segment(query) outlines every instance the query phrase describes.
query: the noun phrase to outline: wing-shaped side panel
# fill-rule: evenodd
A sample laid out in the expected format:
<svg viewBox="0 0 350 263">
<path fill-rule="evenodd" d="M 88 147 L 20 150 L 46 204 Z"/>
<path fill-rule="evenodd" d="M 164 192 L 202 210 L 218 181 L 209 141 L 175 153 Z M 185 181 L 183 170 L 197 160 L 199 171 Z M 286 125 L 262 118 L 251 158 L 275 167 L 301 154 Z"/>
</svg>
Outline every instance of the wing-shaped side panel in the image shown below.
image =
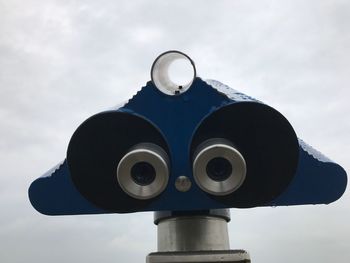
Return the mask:
<svg viewBox="0 0 350 263">
<path fill-rule="evenodd" d="M 108 212 L 96 207 L 85 199 L 78 191 L 74 185 L 71 179 L 66 159 L 64 161 L 59 164 L 39 178 L 33 181 L 29 189 L 29 198 L 32 205 L 37 211 L 43 214 L 50 215 L 96 214 L 101 213 L 106 213 Z"/>
<path fill-rule="evenodd" d="M 299 139 L 299 160 L 296 174 L 293 180 L 285 191 L 277 198 L 267 205 L 273 206 L 301 205 L 306 204 L 328 204 L 335 201 L 341 197 L 345 191 L 347 184 L 347 176 L 345 170 L 339 165 L 335 163 Z"/>
</svg>

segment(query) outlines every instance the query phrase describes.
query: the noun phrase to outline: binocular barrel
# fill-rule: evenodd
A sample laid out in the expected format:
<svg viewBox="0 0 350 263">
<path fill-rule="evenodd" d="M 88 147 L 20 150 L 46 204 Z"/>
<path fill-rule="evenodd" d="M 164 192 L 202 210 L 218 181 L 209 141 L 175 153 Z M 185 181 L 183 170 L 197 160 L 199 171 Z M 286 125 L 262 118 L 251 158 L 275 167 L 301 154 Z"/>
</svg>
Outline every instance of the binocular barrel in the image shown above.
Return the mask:
<svg viewBox="0 0 350 263">
<path fill-rule="evenodd" d="M 67 160 L 73 182 L 78 190 L 85 198 L 98 207 L 110 211 L 126 212 L 139 209 L 148 205 L 150 201 L 163 192 L 168 182 L 170 171 L 170 165 L 167 144 L 159 130 L 151 123 L 138 115 L 121 111 L 108 111 L 93 116 L 80 125 L 72 137 L 68 147 Z"/>
</svg>

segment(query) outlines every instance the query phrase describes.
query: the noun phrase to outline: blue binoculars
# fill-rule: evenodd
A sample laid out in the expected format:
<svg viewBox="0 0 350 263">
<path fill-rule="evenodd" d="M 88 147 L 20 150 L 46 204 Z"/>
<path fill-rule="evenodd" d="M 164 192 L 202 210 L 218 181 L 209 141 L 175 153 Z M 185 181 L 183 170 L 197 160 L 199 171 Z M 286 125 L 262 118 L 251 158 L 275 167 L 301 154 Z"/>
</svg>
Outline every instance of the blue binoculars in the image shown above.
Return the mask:
<svg viewBox="0 0 350 263">
<path fill-rule="evenodd" d="M 339 199 L 346 189 L 347 177 L 345 170 L 298 138 L 292 126 L 280 112 L 258 100 L 237 91 L 215 80 L 203 80 L 197 76 L 193 61 L 186 55 L 178 51 L 169 51 L 160 55 L 153 64 L 151 72 L 151 80 L 130 100 L 119 107 L 93 115 L 82 123 L 73 134 L 68 145 L 66 159 L 32 183 L 29 189 L 29 198 L 35 209 L 44 214 L 51 215 L 95 214 L 106 213 L 127 213 L 145 211 L 190 211 L 229 208 L 248 208 L 264 206 L 280 206 L 314 204 L 327 204 Z M 186 60 L 193 69 L 192 79 L 186 85 L 178 85 L 171 80 L 168 73 L 169 66 L 178 59 Z"/>
</svg>

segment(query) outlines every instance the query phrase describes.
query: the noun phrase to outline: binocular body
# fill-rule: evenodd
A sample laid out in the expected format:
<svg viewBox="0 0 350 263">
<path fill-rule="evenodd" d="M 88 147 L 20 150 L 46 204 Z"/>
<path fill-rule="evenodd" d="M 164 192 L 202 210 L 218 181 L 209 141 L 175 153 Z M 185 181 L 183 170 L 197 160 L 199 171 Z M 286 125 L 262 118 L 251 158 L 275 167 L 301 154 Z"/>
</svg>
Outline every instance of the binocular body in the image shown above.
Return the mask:
<svg viewBox="0 0 350 263">
<path fill-rule="evenodd" d="M 297 137 L 291 125 L 285 117 L 272 107 L 236 91 L 217 81 L 195 78 L 186 91 L 174 96 L 162 93 L 151 81 L 124 105 L 118 108 L 96 114 L 82 123 L 74 133 L 68 146 L 66 159 L 60 164 L 32 183 L 29 190 L 30 201 L 39 212 L 50 215 L 90 214 L 109 213 L 126 213 L 144 211 L 177 211 L 204 210 L 226 208 L 248 208 L 262 206 L 278 206 L 312 204 L 327 204 L 338 199 L 345 190 L 347 182 L 346 173 L 343 168 L 309 146 Z"/>
</svg>

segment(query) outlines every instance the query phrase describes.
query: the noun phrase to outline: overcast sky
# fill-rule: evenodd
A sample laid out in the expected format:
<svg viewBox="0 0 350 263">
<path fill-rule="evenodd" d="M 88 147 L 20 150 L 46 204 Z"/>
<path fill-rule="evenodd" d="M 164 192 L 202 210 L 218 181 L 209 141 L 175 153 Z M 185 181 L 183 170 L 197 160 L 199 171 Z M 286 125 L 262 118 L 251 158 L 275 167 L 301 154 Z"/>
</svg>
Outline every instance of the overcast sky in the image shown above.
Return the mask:
<svg viewBox="0 0 350 263">
<path fill-rule="evenodd" d="M 149 80 L 149 70 L 156 56 L 169 49 L 178 49 L 188 54 L 196 63 L 198 76 L 215 79 L 271 105 L 284 114 L 295 128 L 298 136 L 350 171 L 350 108 L 349 104 L 350 90 L 350 1 L 342 1 L 280 1 L 134 1 L 70 1 L 0 0 L 0 255 L 1 263 L 124 262 L 144 262 L 147 254 L 156 250 L 156 228 L 152 222 L 152 213 L 117 215 L 47 217 L 37 213 L 28 202 L 27 189 L 31 182 L 64 158 L 68 141 L 78 125 L 89 116 L 129 98 Z M 253 262 L 261 263 L 280 262 L 347 262 L 350 258 L 350 197 L 347 190 L 342 199 L 330 205 L 277 208 L 259 208 L 244 210 L 231 209 L 232 220 L 229 226 L 231 247 L 249 250 Z"/>
</svg>

